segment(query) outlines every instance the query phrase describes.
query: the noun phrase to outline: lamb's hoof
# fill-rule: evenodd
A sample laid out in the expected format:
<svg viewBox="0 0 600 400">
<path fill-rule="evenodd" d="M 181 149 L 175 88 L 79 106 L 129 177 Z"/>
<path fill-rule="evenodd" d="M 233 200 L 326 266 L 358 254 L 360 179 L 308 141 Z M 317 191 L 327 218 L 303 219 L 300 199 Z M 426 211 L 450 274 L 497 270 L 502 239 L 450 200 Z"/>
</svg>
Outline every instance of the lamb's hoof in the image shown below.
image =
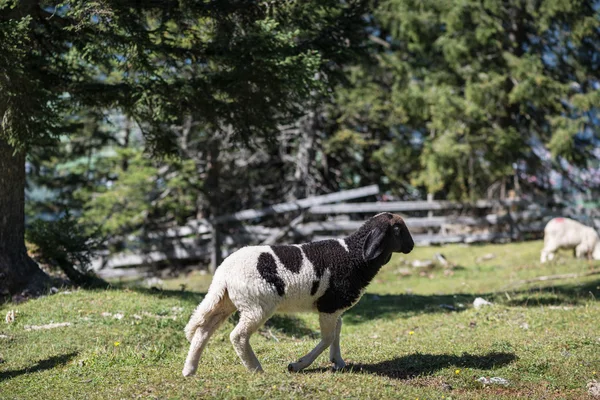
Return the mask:
<svg viewBox="0 0 600 400">
<path fill-rule="evenodd" d="M 333 371 L 338 371 L 342 370 L 346 368 L 346 363 L 342 360 L 338 360 L 340 361 L 332 361 L 333 365 L 332 366 Z"/>
<path fill-rule="evenodd" d="M 189 377 L 194 375 L 196 371 L 196 369 L 192 368 L 190 368 L 186 366 L 183 370 L 182 373 L 184 377 Z"/>
<path fill-rule="evenodd" d="M 302 368 L 297 364 L 299 363 L 290 363 L 287 368 L 289 372 L 300 372 Z"/>
</svg>

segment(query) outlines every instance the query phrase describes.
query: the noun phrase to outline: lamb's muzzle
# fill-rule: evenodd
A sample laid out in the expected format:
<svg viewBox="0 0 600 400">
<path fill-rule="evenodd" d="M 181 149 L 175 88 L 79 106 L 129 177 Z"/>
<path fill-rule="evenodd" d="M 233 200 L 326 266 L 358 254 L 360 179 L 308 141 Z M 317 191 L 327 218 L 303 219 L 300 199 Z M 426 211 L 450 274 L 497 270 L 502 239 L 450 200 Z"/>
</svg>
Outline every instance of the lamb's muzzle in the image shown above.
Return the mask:
<svg viewBox="0 0 600 400">
<path fill-rule="evenodd" d="M 242 248 L 228 257 L 217 270 L 206 297 L 193 313 L 185 329 L 186 335 L 191 344 L 183 371 L 184 376 L 195 374 L 202 351 L 213 332 L 237 309 L 240 314 L 239 322 L 230 336 L 234 349 L 246 367 L 252 371 L 263 371 L 249 343 L 250 336 L 269 318 L 277 311 L 290 312 L 318 311 L 322 340 L 311 352 L 288 366 L 289 371 L 299 371 L 309 366 L 326 348 L 330 348 L 330 359 L 336 369 L 343 368 L 345 364 L 342 358 L 339 343 L 343 312 L 357 303 L 367 286 L 382 266 L 390 260 L 393 252 L 409 254 L 415 246 L 409 231 L 401 217 L 390 213 L 381 213 L 368 220 L 355 232 L 344 239 L 319 241 L 297 245 L 269 246 L 250 246 Z"/>
</svg>

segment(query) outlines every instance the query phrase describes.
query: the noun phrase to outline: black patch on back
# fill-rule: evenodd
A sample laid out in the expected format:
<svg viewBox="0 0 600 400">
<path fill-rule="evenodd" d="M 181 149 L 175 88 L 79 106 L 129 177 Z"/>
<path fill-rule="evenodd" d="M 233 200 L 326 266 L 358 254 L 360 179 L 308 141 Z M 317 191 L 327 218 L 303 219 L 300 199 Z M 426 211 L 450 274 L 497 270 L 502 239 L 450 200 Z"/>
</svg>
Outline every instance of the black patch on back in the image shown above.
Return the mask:
<svg viewBox="0 0 600 400">
<path fill-rule="evenodd" d="M 348 253 L 340 243 L 336 240 L 326 240 L 317 242 L 307 243 L 302 245 L 302 249 L 306 257 L 313 265 L 317 278 L 321 279 L 326 269 L 335 266 L 339 266 L 340 262 L 348 258 Z"/>
<path fill-rule="evenodd" d="M 261 253 L 258 258 L 257 268 L 262 278 L 266 280 L 269 283 L 274 286 L 280 296 L 283 296 L 285 292 L 285 284 L 277 272 L 277 266 L 274 257 L 269 253 Z"/>
<path fill-rule="evenodd" d="M 311 296 L 315 295 L 317 293 L 319 286 L 320 281 L 318 280 L 314 280 L 311 289 L 311 293 L 310 291 Z"/>
<path fill-rule="evenodd" d="M 294 273 L 299 273 L 302 265 L 302 252 L 299 248 L 295 246 L 283 245 L 277 246 L 271 246 L 275 254 L 279 259 L 283 266 L 289 270 Z"/>
</svg>

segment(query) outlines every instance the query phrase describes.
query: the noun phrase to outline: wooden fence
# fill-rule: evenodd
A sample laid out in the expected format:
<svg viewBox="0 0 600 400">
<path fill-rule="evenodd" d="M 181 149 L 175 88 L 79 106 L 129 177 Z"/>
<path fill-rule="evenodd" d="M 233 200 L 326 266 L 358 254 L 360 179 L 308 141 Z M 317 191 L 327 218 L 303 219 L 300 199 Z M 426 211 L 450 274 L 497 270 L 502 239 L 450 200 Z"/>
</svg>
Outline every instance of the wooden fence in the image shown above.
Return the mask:
<svg viewBox="0 0 600 400">
<path fill-rule="evenodd" d="M 139 249 L 133 249 L 116 254 L 105 253 L 93 261 L 92 268 L 102 275 L 119 276 L 129 273 L 123 268 L 175 263 L 207 263 L 210 259 L 210 269 L 214 270 L 223 257 L 245 245 L 299 242 L 343 236 L 356 229 L 370 216 L 380 212 L 393 212 L 403 215 L 417 246 L 451 243 L 468 243 L 515 240 L 540 236 L 547 221 L 558 214 L 535 204 L 519 199 L 513 199 L 501 201 L 483 200 L 468 204 L 429 199 L 421 201 L 355 202 L 348 201 L 379 195 L 379 188 L 375 185 L 273 205 L 262 209 L 243 210 L 234 214 L 219 216 L 211 220 L 194 220 L 183 226 L 171 228 L 163 232 L 154 232 L 146 235 Z M 298 215 L 284 226 L 275 226 L 278 219 L 271 216 L 284 213 Z"/>
</svg>

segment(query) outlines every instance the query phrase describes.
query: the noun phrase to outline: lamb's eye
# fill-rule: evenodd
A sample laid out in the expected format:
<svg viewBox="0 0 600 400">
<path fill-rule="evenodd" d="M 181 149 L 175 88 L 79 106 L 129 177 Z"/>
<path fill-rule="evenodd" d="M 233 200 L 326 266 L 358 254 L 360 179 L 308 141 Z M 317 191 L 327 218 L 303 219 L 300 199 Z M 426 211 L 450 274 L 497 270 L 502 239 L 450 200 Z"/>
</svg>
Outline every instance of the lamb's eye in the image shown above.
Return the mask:
<svg viewBox="0 0 600 400">
<path fill-rule="evenodd" d="M 400 226 L 396 225 L 393 228 L 394 235 L 399 236 L 400 234 Z"/>
</svg>

